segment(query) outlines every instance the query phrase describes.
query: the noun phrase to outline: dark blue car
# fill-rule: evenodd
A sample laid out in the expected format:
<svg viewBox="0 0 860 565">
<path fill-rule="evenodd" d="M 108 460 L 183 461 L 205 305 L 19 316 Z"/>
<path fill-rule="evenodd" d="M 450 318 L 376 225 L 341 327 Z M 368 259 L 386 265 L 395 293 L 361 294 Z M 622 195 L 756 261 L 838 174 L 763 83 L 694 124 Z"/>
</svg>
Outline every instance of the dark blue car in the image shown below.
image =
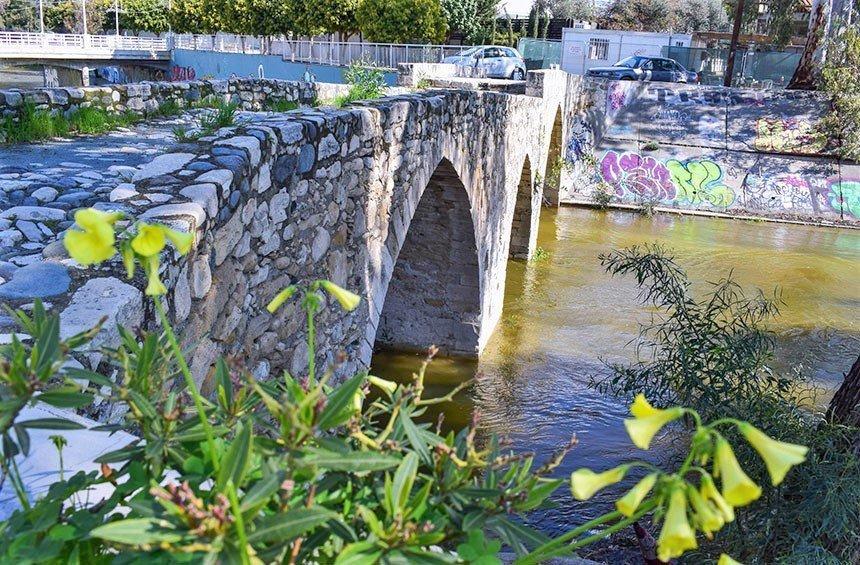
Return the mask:
<svg viewBox="0 0 860 565">
<path fill-rule="evenodd" d="M 637 56 L 631 56 L 620 61 L 611 66 L 605 67 L 595 67 L 587 70 L 587 76 L 591 77 L 618 80 L 630 80 L 685 83 L 696 83 L 700 80 L 696 72 L 689 71 L 672 59 L 655 57 Z"/>
</svg>

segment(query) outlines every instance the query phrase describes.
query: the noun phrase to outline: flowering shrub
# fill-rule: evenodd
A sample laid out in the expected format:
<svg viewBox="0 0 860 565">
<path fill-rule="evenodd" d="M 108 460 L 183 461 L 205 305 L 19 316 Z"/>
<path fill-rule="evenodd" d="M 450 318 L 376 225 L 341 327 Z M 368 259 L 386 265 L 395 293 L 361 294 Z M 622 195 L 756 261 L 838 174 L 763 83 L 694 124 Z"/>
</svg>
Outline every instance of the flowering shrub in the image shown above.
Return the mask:
<svg viewBox="0 0 860 565">
<path fill-rule="evenodd" d="M 0 563 L 116 562 L 332 563 L 496 563 L 502 542 L 518 554 L 518 563 L 533 563 L 574 551 L 610 535 L 651 513 L 663 525 L 658 544 L 661 558 L 677 557 L 697 545 L 697 531 L 709 537 L 735 517 L 735 510 L 758 498 L 762 489 L 747 477 L 718 427 L 734 425 L 763 457 L 775 485 L 804 458 L 806 448 L 773 440 L 745 422 L 722 418 L 706 426 L 695 411 L 678 407 L 657 410 L 639 395 L 625 424 L 633 443 L 644 450 L 661 428 L 685 416 L 695 422 L 688 456 L 676 471 L 668 472 L 643 462 L 632 462 L 598 474 L 584 468 L 571 474 L 572 496 L 583 501 L 640 467 L 649 472 L 615 504 L 617 509 L 551 540 L 515 518 L 541 506 L 565 481 L 551 476 L 575 442 L 535 469 L 531 453 L 513 453 L 494 437 L 478 442 L 476 422 L 455 434 L 421 422 L 428 406 L 450 400 L 467 382 L 441 398 L 424 398 L 425 362 L 408 383 L 399 384 L 361 373 L 335 386 L 331 371 L 316 371 L 313 321 L 325 291 L 346 311 L 355 309 L 361 298 L 327 280 L 282 289 L 267 306 L 271 313 L 300 293 L 308 318 L 309 374 L 259 382 L 240 366 L 219 359 L 214 369 L 215 391 L 211 399 L 200 394 L 159 300 L 153 300 L 163 328 L 158 332 L 120 330 L 122 345 L 106 352 L 118 371 L 116 379 L 64 365 L 69 352 L 87 343 L 100 329 L 60 340 L 59 318 L 36 303 L 32 314 L 14 313 L 30 343 L 15 338 L 0 351 L 0 433 L 3 439 L 2 472 L 14 487 L 22 508 L 0 526 L 5 543 L 0 549 Z M 71 429 L 78 425 L 65 419 L 20 420 L 21 409 L 36 401 L 67 408 L 84 407 L 98 396 L 128 407 L 123 423 L 96 428 L 106 432 L 125 428 L 140 439 L 98 458 L 100 471 L 62 474 L 41 499 L 32 502 L 21 479 L 15 456 L 29 453 L 29 428 Z M 86 265 L 108 260 L 119 251 L 129 275 L 141 264 L 148 274 L 147 295 L 157 297 L 167 291 L 158 277 L 159 254 L 169 242 L 181 253 L 189 252 L 192 236 L 156 224 L 132 223 L 117 235 L 120 215 L 84 209 L 75 216 L 80 229 L 67 231 L 66 245 L 73 258 Z M 89 500 L 88 490 L 99 485 L 113 488 L 105 500 Z M 55 441 L 61 457 L 63 441 Z"/>
</svg>

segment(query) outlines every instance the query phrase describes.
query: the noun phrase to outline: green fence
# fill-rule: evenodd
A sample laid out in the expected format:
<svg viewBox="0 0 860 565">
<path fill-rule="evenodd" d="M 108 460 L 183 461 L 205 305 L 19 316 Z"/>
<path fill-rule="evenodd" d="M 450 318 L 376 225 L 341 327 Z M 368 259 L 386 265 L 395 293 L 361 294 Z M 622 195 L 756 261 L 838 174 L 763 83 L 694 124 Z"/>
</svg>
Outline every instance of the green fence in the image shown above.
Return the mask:
<svg viewBox="0 0 860 565">
<path fill-rule="evenodd" d="M 551 65 L 560 65 L 561 59 L 561 41 L 526 38 L 521 38 L 518 43 L 518 50 L 523 56 L 528 70 L 541 69 L 550 68 Z"/>
</svg>

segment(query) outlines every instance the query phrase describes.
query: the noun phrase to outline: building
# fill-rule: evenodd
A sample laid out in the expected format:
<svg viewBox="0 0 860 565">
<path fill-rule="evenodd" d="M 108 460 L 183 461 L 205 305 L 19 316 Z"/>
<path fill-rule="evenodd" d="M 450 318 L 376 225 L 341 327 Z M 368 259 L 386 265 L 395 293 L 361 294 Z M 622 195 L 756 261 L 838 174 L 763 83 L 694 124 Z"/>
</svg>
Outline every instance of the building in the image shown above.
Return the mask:
<svg viewBox="0 0 860 565">
<path fill-rule="evenodd" d="M 564 28 L 562 36 L 561 68 L 572 74 L 584 75 L 591 68 L 611 65 L 624 58 L 636 55 L 661 57 L 665 55 L 670 47 L 690 47 L 693 36 L 686 34 L 637 32 L 614 30 Z"/>
</svg>

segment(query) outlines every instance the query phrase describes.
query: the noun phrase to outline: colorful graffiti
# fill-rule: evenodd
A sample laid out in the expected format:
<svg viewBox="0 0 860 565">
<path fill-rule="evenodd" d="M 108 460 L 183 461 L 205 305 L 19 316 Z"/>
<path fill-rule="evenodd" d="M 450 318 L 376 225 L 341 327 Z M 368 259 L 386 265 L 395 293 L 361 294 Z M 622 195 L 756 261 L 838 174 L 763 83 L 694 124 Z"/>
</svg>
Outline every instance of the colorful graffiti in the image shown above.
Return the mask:
<svg viewBox="0 0 860 565">
<path fill-rule="evenodd" d="M 827 192 L 825 196 L 826 202 L 834 211 L 843 213 L 856 219 L 860 219 L 860 178 L 854 179 L 839 178 L 838 176 L 827 179 Z"/>
<path fill-rule="evenodd" d="M 666 166 L 669 171 L 673 182 L 677 190 L 677 199 L 696 205 L 708 203 L 716 207 L 729 207 L 735 202 L 735 194 L 733 190 L 722 182 L 724 176 L 720 165 L 711 160 L 690 159 L 683 161 L 671 159 L 666 162 Z"/>
<path fill-rule="evenodd" d="M 606 113 L 609 119 L 613 119 L 626 106 L 632 102 L 635 97 L 637 83 L 629 81 L 619 81 L 615 82 L 611 82 L 608 87 L 606 97 Z"/>
<path fill-rule="evenodd" d="M 652 200 L 671 201 L 676 197 L 676 188 L 671 179 L 670 171 L 658 160 L 650 156 L 644 156 L 631 152 L 618 153 L 614 151 L 608 151 L 602 160 L 600 166 L 600 172 L 604 181 L 614 188 L 617 197 L 633 196 Z"/>
<path fill-rule="evenodd" d="M 565 149 L 565 160 L 569 163 L 573 164 L 579 161 L 584 157 L 591 154 L 593 142 L 593 135 L 587 121 L 581 116 L 575 116 L 572 121 L 568 130 L 568 135 L 569 139 Z"/>
<path fill-rule="evenodd" d="M 751 210 L 771 210 L 775 211 L 815 213 L 819 208 L 814 197 L 815 191 L 810 181 L 796 174 L 779 174 L 773 175 L 760 173 L 747 176 L 744 184 L 745 206 Z"/>
<path fill-rule="evenodd" d="M 171 70 L 171 81 L 185 81 L 194 80 L 196 76 L 196 73 L 193 67 L 183 67 L 176 65 L 174 65 Z"/>
<path fill-rule="evenodd" d="M 756 134 L 754 145 L 756 150 L 766 152 L 792 152 L 819 153 L 826 147 L 826 136 L 817 130 L 814 124 L 807 119 L 802 117 L 792 118 L 760 118 L 756 120 Z"/>
</svg>

